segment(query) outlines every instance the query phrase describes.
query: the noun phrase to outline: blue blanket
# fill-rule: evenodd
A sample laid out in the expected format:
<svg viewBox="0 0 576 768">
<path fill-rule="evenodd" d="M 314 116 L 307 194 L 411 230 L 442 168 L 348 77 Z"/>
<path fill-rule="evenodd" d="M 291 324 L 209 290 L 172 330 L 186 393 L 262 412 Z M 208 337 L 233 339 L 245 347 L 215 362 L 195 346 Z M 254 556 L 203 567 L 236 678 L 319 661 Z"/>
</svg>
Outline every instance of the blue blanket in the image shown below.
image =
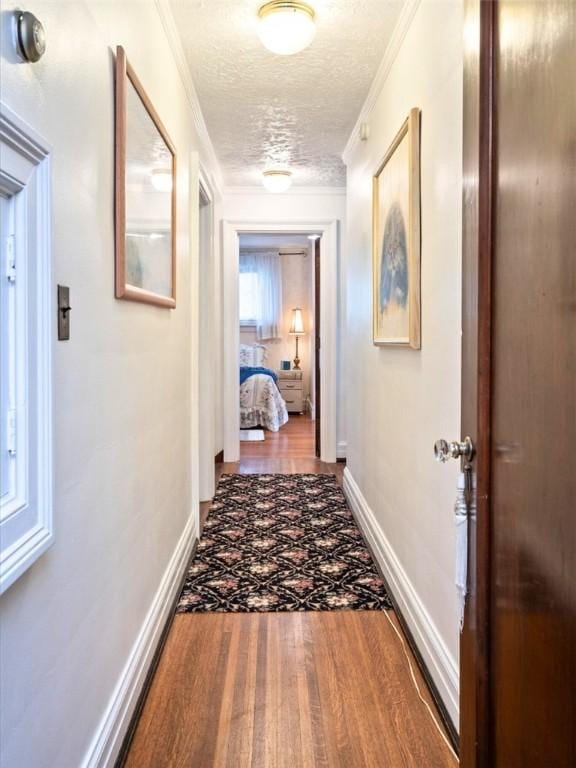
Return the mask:
<svg viewBox="0 0 576 768">
<path fill-rule="evenodd" d="M 240 386 L 250 377 L 257 374 L 267 375 L 273 379 L 276 384 L 278 381 L 278 377 L 276 373 L 270 369 L 262 367 L 240 366 Z"/>
</svg>

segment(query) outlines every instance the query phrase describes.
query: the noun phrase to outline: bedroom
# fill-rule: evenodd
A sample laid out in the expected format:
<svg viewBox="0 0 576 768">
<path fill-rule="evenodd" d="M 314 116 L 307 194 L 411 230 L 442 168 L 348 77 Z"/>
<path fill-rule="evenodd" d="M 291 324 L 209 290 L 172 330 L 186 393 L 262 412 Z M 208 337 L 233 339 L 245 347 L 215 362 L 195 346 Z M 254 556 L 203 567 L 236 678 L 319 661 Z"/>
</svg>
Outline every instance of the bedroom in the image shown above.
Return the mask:
<svg viewBox="0 0 576 768">
<path fill-rule="evenodd" d="M 239 293 L 240 387 L 240 451 L 242 457 L 291 455 L 296 449 L 301 456 L 315 456 L 318 400 L 316 395 L 315 344 L 315 300 L 314 245 L 319 236 L 302 234 L 246 234 L 240 236 Z"/>
</svg>

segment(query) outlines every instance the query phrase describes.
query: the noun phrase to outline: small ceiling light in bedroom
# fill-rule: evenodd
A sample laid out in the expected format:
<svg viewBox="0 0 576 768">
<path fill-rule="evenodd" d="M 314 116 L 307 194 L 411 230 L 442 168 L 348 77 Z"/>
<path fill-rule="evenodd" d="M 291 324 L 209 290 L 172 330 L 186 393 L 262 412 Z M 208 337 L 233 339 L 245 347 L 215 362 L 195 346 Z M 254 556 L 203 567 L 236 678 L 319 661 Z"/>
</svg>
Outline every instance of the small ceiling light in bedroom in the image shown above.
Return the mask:
<svg viewBox="0 0 576 768">
<path fill-rule="evenodd" d="M 318 240 L 321 236 L 318 234 L 311 234 L 307 236 L 309 240 L 314 241 Z"/>
<path fill-rule="evenodd" d="M 260 22 L 258 32 L 261 41 L 266 48 L 277 55 L 290 55 L 300 52 L 311 44 L 316 32 L 314 10 L 306 3 L 293 0 L 273 0 L 260 7 L 258 14 Z"/>
<path fill-rule="evenodd" d="M 290 171 L 286 170 L 268 170 L 263 172 L 263 183 L 265 188 L 269 191 L 275 193 L 285 192 L 291 185 L 292 181 L 292 175 Z"/>
<path fill-rule="evenodd" d="M 150 172 L 150 179 L 153 187 L 160 192 L 170 192 L 172 189 L 172 172 L 170 169 L 156 168 Z"/>
</svg>

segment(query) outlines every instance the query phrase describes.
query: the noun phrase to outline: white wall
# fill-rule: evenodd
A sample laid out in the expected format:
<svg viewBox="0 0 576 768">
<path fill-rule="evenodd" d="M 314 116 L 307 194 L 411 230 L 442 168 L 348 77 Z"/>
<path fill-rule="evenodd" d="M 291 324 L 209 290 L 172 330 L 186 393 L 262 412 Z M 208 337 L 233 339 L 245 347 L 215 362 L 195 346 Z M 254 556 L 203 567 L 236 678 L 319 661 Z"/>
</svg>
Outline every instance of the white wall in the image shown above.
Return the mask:
<svg viewBox="0 0 576 768">
<path fill-rule="evenodd" d="M 224 190 L 224 196 L 219 210 L 221 219 L 236 222 L 278 223 L 280 233 L 282 222 L 289 223 L 297 221 L 329 221 L 338 220 L 340 224 L 340 243 L 342 243 L 345 230 L 346 204 L 345 189 L 320 188 L 316 189 L 296 188 L 285 194 L 272 194 L 257 188 L 229 188 Z M 341 341 L 345 306 L 346 294 L 342 265 L 342 256 L 340 248 L 340 263 L 335 265 L 339 278 L 337 353 L 338 357 L 337 404 L 337 439 L 339 455 L 344 456 L 346 451 L 346 440 L 344 416 L 344 396 L 342 384 L 344 365 L 344 355 Z"/>
<path fill-rule="evenodd" d="M 443 662 L 454 671 L 458 654 L 458 623 L 453 582 L 455 547 L 452 515 L 458 466 L 439 466 L 433 459 L 432 445 L 437 438 L 457 439 L 460 426 L 462 65 L 463 12 L 461 0 L 422 0 L 367 121 L 370 126 L 370 140 L 354 145 L 347 157 L 348 183 L 346 258 L 347 308 L 346 365 L 348 468 L 415 593 L 414 614 L 424 627 L 429 618 L 428 637 L 420 646 L 425 656 L 430 656 L 423 646 L 438 641 Z M 373 346 L 372 341 L 371 254 L 371 177 L 412 106 L 421 108 L 422 302 L 422 350 L 418 351 Z M 433 661 L 430 668 L 443 694 L 447 690 Z M 453 717 L 457 723 L 455 702 L 446 701 Z M 422 627 L 413 626 L 414 633 L 418 640 Z"/>
<path fill-rule="evenodd" d="M 2 708 L 0 741 L 2 766 L 24 768 L 76 768 L 83 763 L 163 576 L 191 516 L 197 515 L 197 340 L 190 327 L 197 327 L 197 172 L 190 168 L 190 156 L 199 146 L 189 104 L 154 0 L 136 2 L 32 0 L 25 5 L 46 25 L 47 51 L 41 62 L 30 66 L 14 59 L 9 34 L 10 11 L 21 4 L 6 0 L 2 13 L 2 99 L 52 144 L 53 181 L 54 283 L 71 286 L 71 341 L 54 343 L 55 544 L 0 599 Z M 114 49 L 121 43 L 177 147 L 178 157 L 178 290 L 176 311 L 114 300 L 113 193 L 114 153 Z"/>
</svg>

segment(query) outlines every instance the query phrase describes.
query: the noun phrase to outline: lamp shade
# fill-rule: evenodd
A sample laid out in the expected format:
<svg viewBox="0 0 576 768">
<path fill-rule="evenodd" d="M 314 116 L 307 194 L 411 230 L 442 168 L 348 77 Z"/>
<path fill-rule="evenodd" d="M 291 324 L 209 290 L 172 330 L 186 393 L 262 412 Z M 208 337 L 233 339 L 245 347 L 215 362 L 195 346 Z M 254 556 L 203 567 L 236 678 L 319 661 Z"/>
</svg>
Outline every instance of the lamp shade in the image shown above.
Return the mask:
<svg viewBox="0 0 576 768">
<path fill-rule="evenodd" d="M 299 308 L 294 308 L 292 311 L 292 319 L 289 334 L 299 336 L 305 334 L 303 321 L 302 310 Z"/>
</svg>

